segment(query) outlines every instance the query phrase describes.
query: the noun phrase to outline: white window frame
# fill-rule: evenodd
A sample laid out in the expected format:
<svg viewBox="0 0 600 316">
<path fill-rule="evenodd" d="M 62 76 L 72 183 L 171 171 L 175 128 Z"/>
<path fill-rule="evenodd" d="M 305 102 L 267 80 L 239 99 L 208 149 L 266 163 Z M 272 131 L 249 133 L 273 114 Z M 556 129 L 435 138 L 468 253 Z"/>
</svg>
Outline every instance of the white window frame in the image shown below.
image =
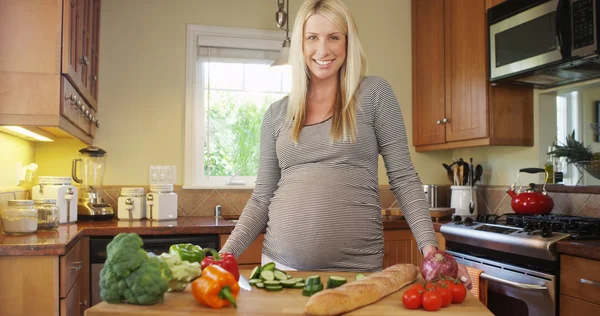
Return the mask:
<svg viewBox="0 0 600 316">
<path fill-rule="evenodd" d="M 204 97 L 201 89 L 197 89 L 197 65 L 198 47 L 203 46 L 260 49 L 279 51 L 285 38 L 285 33 L 281 31 L 198 25 L 188 24 L 186 39 L 186 78 L 184 147 L 184 189 L 210 188 L 215 189 L 251 189 L 255 187 L 256 176 L 233 176 L 226 180 L 221 177 L 215 177 L 209 180 L 204 174 L 204 108 L 201 101 Z"/>
</svg>

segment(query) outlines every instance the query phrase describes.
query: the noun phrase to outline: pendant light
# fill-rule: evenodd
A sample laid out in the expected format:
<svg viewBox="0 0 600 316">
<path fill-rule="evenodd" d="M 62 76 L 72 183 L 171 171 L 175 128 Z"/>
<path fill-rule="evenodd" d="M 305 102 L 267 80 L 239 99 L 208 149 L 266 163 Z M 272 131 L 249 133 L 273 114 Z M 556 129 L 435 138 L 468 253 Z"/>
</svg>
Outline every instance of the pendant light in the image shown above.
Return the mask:
<svg viewBox="0 0 600 316">
<path fill-rule="evenodd" d="M 289 0 L 282 0 L 278 0 L 278 10 L 275 15 L 277 24 L 279 29 L 283 29 L 285 24 L 286 37 L 283 43 L 282 48 L 279 55 L 276 60 L 272 63 L 271 67 L 284 66 L 289 66 L 289 54 L 291 41 L 289 37 L 289 25 L 288 20 L 289 4 Z M 286 10 L 283 9 L 284 5 L 284 1 L 286 2 Z"/>
</svg>

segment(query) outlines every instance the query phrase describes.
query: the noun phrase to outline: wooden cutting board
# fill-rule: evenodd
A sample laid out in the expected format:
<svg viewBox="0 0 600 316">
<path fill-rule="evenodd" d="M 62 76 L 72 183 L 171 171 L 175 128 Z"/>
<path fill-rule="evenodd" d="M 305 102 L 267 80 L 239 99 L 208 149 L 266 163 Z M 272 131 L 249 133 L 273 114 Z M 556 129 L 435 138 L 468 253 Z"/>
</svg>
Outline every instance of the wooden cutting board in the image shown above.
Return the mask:
<svg viewBox="0 0 600 316">
<path fill-rule="evenodd" d="M 201 305 L 196 302 L 188 286 L 185 292 L 171 293 L 166 293 L 163 303 L 150 306 L 142 306 L 123 304 L 110 304 L 103 302 L 92 307 L 85 312 L 85 316 L 112 316 L 121 315 L 125 316 L 200 315 L 244 315 L 257 316 L 280 315 L 303 315 L 304 306 L 309 298 L 302 295 L 302 289 L 285 289 L 279 292 L 269 292 L 253 287 L 251 291 L 241 290 L 238 296 L 238 308 L 212 309 Z M 411 310 L 405 309 L 402 303 L 402 295 L 409 285 L 375 303 L 358 309 L 345 315 L 365 316 L 370 315 L 434 315 L 422 309 L 418 310 Z M 465 316 L 494 316 L 476 297 L 467 291 L 467 296 L 463 304 L 455 304 L 437 311 L 438 315 Z M 334 275 L 346 277 L 349 281 L 353 281 L 356 273 L 338 272 L 296 272 L 290 271 L 291 276 L 305 278 L 317 274 L 321 276 L 322 281 L 326 284 L 328 277 Z M 241 270 L 242 275 L 248 278 L 251 270 Z"/>
</svg>

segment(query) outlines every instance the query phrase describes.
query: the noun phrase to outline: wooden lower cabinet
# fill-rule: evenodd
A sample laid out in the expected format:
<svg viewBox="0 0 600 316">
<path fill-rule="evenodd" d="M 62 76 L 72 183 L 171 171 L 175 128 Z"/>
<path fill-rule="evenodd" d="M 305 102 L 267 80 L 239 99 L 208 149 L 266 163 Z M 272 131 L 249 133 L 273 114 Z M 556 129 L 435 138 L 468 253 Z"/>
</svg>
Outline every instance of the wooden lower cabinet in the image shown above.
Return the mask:
<svg viewBox="0 0 600 316">
<path fill-rule="evenodd" d="M 384 251 L 383 268 L 385 268 L 398 263 L 411 263 L 420 267 L 423 257 L 418 247 L 415 239 L 410 229 L 406 229 L 404 230 L 390 230 L 384 231 Z M 441 234 L 442 233 L 436 233 L 436 240 L 438 241 L 439 249 L 444 251 L 445 247 L 445 240 Z"/>
<path fill-rule="evenodd" d="M 600 315 L 600 305 L 565 295 L 561 294 L 560 297 L 560 316 L 572 316 L 595 315 Z"/>
<path fill-rule="evenodd" d="M 262 250 L 264 239 L 264 234 L 260 234 L 247 248 L 237 259 L 237 261 L 241 268 L 249 267 L 253 267 L 261 264 Z M 231 234 L 221 234 L 219 236 L 220 248 L 222 248 L 227 240 Z"/>
<path fill-rule="evenodd" d="M 561 255 L 560 270 L 560 316 L 581 315 L 600 315 L 600 261 L 566 255 Z"/>
<path fill-rule="evenodd" d="M 8 256 L 0 257 L 0 314 L 4 316 L 27 316 L 31 315 L 42 316 L 83 316 L 85 308 L 84 300 L 89 301 L 89 259 L 83 257 L 85 253 L 89 254 L 89 239 L 83 238 L 66 254 L 62 256 Z"/>
</svg>

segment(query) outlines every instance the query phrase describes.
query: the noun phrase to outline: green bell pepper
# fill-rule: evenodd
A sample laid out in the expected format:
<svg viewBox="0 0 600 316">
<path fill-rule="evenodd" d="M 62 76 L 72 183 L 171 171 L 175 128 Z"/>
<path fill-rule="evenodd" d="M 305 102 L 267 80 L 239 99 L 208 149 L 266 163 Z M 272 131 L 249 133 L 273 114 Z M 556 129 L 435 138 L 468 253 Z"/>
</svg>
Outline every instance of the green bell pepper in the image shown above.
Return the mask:
<svg viewBox="0 0 600 316">
<path fill-rule="evenodd" d="M 205 256 L 205 251 L 200 246 L 194 245 L 190 243 L 186 243 L 184 244 L 177 244 L 171 245 L 169 249 L 169 253 L 174 254 L 178 254 L 182 261 L 187 261 L 191 263 L 196 262 L 201 263 Z"/>
</svg>

